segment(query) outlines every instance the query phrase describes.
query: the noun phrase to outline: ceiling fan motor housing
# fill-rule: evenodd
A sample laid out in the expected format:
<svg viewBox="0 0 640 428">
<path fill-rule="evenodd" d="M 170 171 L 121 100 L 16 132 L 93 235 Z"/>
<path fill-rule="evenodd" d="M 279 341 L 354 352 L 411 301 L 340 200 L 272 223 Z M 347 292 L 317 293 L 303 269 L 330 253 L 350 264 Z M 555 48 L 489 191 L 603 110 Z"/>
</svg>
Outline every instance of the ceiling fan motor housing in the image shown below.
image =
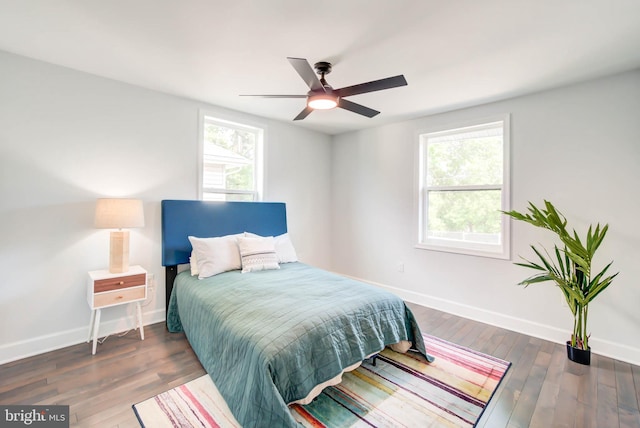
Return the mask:
<svg viewBox="0 0 640 428">
<path fill-rule="evenodd" d="M 332 67 L 331 63 L 322 61 L 324 62 L 318 62 L 314 64 L 314 67 L 316 71 L 316 73 L 322 76 L 330 73 L 332 69 Z"/>
</svg>

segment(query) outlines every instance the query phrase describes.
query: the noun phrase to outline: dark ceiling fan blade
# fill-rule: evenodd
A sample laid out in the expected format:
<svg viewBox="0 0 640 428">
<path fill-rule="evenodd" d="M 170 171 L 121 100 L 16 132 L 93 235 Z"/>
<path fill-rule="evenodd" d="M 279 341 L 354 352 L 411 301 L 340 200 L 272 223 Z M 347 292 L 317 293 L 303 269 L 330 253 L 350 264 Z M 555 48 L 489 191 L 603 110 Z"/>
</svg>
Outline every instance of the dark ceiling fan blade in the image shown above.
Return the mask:
<svg viewBox="0 0 640 428">
<path fill-rule="evenodd" d="M 307 98 L 307 95 L 263 95 L 257 94 L 259 95 L 248 95 L 243 94 L 238 96 L 251 97 L 274 98 Z"/>
<path fill-rule="evenodd" d="M 380 113 L 380 112 L 364 106 L 341 98 L 338 103 L 338 107 L 345 109 L 364 116 L 371 118 L 375 116 Z"/>
<path fill-rule="evenodd" d="M 322 84 L 306 59 L 298 58 L 287 57 L 290 63 L 312 91 L 320 91 L 325 92 L 324 86 Z"/>
<path fill-rule="evenodd" d="M 403 75 L 396 76 L 378 80 L 334 90 L 334 93 L 338 93 L 340 97 L 350 96 L 365 93 L 383 90 L 407 85 L 407 82 Z"/>
<path fill-rule="evenodd" d="M 301 120 L 307 117 L 314 109 L 310 107 L 307 106 L 293 119 L 294 121 L 299 120 Z"/>
</svg>

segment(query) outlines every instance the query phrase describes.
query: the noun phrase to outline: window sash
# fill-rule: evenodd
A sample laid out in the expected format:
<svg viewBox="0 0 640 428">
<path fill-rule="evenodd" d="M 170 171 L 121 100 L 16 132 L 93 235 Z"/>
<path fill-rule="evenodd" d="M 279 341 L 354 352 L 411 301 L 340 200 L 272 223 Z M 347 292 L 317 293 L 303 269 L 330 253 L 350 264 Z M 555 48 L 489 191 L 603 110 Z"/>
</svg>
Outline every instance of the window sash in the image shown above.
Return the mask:
<svg viewBox="0 0 640 428">
<path fill-rule="evenodd" d="M 261 200 L 263 179 L 262 175 L 263 167 L 262 163 L 265 128 L 259 124 L 245 124 L 221 118 L 205 111 L 200 111 L 200 118 L 199 174 L 198 185 L 200 198 L 205 199 L 207 195 L 244 195 L 251 196 L 251 200 L 256 201 Z M 252 168 L 250 183 L 239 188 L 232 188 L 218 187 L 227 185 L 226 174 L 221 173 L 220 177 L 215 177 L 215 167 L 211 161 L 216 155 L 207 151 L 207 145 L 211 143 L 205 140 L 207 126 L 213 126 L 225 128 L 240 132 L 253 134 L 253 159 L 245 158 L 251 161 L 247 165 Z M 243 160 L 222 153 L 223 159 L 231 161 L 235 168 L 242 167 Z M 212 145 L 235 153 L 235 151 L 227 149 L 223 146 L 211 142 Z"/>
<path fill-rule="evenodd" d="M 483 238 L 482 232 L 474 236 L 473 232 L 466 231 L 450 231 L 444 234 L 442 230 L 429 230 L 429 199 L 437 192 L 446 192 L 454 194 L 458 192 L 499 192 L 500 205 L 497 209 L 505 211 L 509 210 L 509 119 L 508 115 L 502 115 L 484 123 L 452 128 L 444 131 L 428 132 L 422 132 L 418 134 L 418 179 L 420 184 L 418 214 L 418 242 L 416 248 L 483 256 L 506 259 L 510 258 L 509 220 L 502 213 L 500 219 L 500 231 Z M 427 145 L 434 142 L 460 141 L 460 134 L 465 138 L 477 139 L 483 137 L 502 136 L 502 182 L 491 184 L 427 185 L 428 170 Z M 461 235 L 462 239 L 450 239 L 457 234 Z M 474 242 L 474 238 L 479 241 L 484 240 L 488 242 Z M 467 237 L 472 236 L 469 240 L 464 238 L 465 232 Z"/>
</svg>

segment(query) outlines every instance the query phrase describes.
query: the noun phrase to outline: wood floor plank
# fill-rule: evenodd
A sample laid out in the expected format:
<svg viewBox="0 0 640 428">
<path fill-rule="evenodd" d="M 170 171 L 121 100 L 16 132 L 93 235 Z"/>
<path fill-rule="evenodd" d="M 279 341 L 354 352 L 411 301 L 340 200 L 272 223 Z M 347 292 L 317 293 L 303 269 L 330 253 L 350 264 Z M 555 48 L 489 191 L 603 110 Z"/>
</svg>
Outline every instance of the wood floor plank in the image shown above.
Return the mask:
<svg viewBox="0 0 640 428">
<path fill-rule="evenodd" d="M 562 410 L 554 412 L 554 418 L 551 426 L 558 427 L 575 427 L 576 411 L 578 407 L 578 402 L 577 398 L 578 392 L 579 376 L 566 370 L 561 374 L 560 384 L 560 388 L 556 404 L 556 408 Z"/>
<path fill-rule="evenodd" d="M 632 365 L 631 368 L 634 381 L 634 385 L 635 389 L 636 397 L 638 408 L 640 408 L 640 367 L 638 366 Z"/>
<path fill-rule="evenodd" d="M 597 418 L 596 409 L 594 406 L 588 405 L 578 401 L 575 414 L 574 428 L 598 428 L 597 423 Z"/>
<path fill-rule="evenodd" d="M 461 322 L 454 324 L 458 326 L 451 336 L 450 341 L 459 344 L 463 344 L 465 337 L 473 330 L 474 326 L 473 324 L 467 323 L 461 320 Z"/>
<path fill-rule="evenodd" d="M 518 341 L 518 338 L 522 336 L 518 333 L 511 331 L 507 331 L 503 339 L 500 344 L 496 347 L 495 352 L 491 354 L 499 358 L 504 359 L 513 363 L 514 361 L 511 359 L 507 358 L 512 349 Z"/>
<path fill-rule="evenodd" d="M 49 373 L 56 368 L 55 363 L 45 363 L 30 362 L 20 366 L 20 365 L 8 367 L 3 371 L 3 376 L 0 380 L 0 394 L 12 389 L 17 385 L 26 383 L 32 380 L 41 378 L 43 374 Z M 35 367 L 30 371 L 29 366 Z"/>
<path fill-rule="evenodd" d="M 486 352 L 487 344 L 491 339 L 493 337 L 500 337 L 497 332 L 498 328 L 494 326 L 478 323 L 479 328 L 478 332 L 475 336 L 470 338 L 467 346 L 480 352 Z"/>
<path fill-rule="evenodd" d="M 615 372 L 618 403 L 619 406 L 633 413 L 638 413 L 638 405 L 631 365 L 627 363 L 615 360 L 614 365 Z"/>
<path fill-rule="evenodd" d="M 598 385 L 605 385 L 614 389 L 616 389 L 615 364 L 613 359 L 607 358 L 598 358 Z"/>
<path fill-rule="evenodd" d="M 598 374 L 598 355 L 592 355 L 592 366 L 582 366 L 582 372 L 580 376 L 578 394 L 578 401 L 590 408 L 595 409 L 597 398 Z"/>
<path fill-rule="evenodd" d="M 593 354 L 591 366 L 581 366 L 567 360 L 564 346 L 414 304 L 408 304 L 424 332 L 512 362 L 512 366 L 477 424 L 478 428 L 571 426 L 576 428 L 605 427 L 639 427 L 640 421 L 637 410 L 640 406 L 640 367 Z M 97 355 L 91 355 L 91 344 L 84 343 L 0 366 L 0 401 L 4 404 L 66 404 L 70 406 L 70 422 L 73 427 L 106 427 L 135 428 L 139 425 L 130 406 L 200 376 L 205 372 L 183 334 L 168 333 L 163 323 L 145 326 L 145 340 L 141 341 L 135 330 L 122 337 L 114 335 L 98 346 Z"/>
<path fill-rule="evenodd" d="M 55 386 L 49 385 L 43 377 L 22 385 L 18 385 L 12 389 L 0 394 L 0 402 L 4 404 L 34 404 L 38 401 L 49 399 L 51 399 L 59 394 Z"/>
<path fill-rule="evenodd" d="M 563 350 L 558 345 L 551 354 L 544 381 L 538 394 L 535 408 L 530 422 L 530 426 L 536 428 L 544 428 L 551 427 L 555 412 L 557 402 L 560 391 L 560 380 L 565 367 L 566 355 Z"/>
<path fill-rule="evenodd" d="M 498 426 L 496 427 L 508 426 L 511 417 L 515 406 L 519 399 L 525 381 L 530 371 L 537 353 L 532 345 L 529 344 L 529 337 L 522 335 L 518 335 L 516 342 L 511 348 L 505 359 L 512 362 L 513 366 L 505 379 L 506 383 L 499 395 L 495 397 L 495 407 L 489 409 L 491 422 L 486 426 Z"/>
<path fill-rule="evenodd" d="M 459 341 L 455 342 L 461 345 L 472 349 L 476 349 L 473 344 L 477 342 L 479 336 L 487 329 L 487 326 L 481 323 L 474 323 L 472 328 L 469 329 L 465 335 L 461 337 Z"/>
<path fill-rule="evenodd" d="M 456 317 L 451 319 L 444 323 L 442 323 L 433 327 L 429 330 L 429 334 L 439 337 L 448 337 L 452 338 L 460 329 L 464 327 L 465 323 L 462 319 Z"/>
<path fill-rule="evenodd" d="M 619 412 L 615 373 L 615 365 L 613 360 L 605 357 L 598 356 L 596 359 L 598 376 L 597 395 L 596 414 L 597 426 L 615 427 L 619 425 Z"/>
<path fill-rule="evenodd" d="M 596 411 L 596 416 L 597 426 L 602 427 L 619 427 L 619 414 L 620 410 L 617 406 L 617 402 L 616 389 L 605 384 L 599 383 L 597 392 L 598 400 Z"/>
<path fill-rule="evenodd" d="M 615 359 L 614 364 L 616 380 L 620 427 L 640 427 L 640 413 L 633 375 L 632 365 Z"/>
<path fill-rule="evenodd" d="M 528 374 L 517 402 L 514 407 L 510 420 L 510 426 L 521 428 L 525 428 L 529 427 L 537 402 L 539 393 L 542 387 L 551 359 L 551 355 L 538 348 L 539 350 L 531 370 Z"/>
<path fill-rule="evenodd" d="M 631 411 L 625 408 L 619 408 L 619 423 L 621 428 L 636 428 L 640 427 L 640 414 L 636 411 Z"/>
</svg>

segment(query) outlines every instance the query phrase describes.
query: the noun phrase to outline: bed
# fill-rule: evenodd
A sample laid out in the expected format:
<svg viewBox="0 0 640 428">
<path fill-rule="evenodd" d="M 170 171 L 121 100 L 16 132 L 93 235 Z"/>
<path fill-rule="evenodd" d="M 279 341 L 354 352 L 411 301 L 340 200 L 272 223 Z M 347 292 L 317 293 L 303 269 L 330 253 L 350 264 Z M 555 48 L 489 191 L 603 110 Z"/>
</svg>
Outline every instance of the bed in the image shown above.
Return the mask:
<svg viewBox="0 0 640 428">
<path fill-rule="evenodd" d="M 264 242 L 270 237 L 287 237 L 286 206 L 281 203 L 181 201 L 165 200 L 162 204 L 162 259 L 166 270 L 167 302 L 167 326 L 170 331 L 184 331 L 196 355 L 222 394 L 238 422 L 245 427 L 297 427 L 288 409 L 288 404 L 308 401 L 326 385 L 339 382 L 342 371 L 357 367 L 362 361 L 389 345 L 411 348 L 430 360 L 413 314 L 400 298 L 383 290 L 290 259 L 271 267 L 247 272 L 237 269 L 225 271 L 200 279 L 188 268 L 178 274 L 178 266 L 188 263 L 193 249 L 200 245 L 190 237 L 210 238 L 235 236 L 244 256 L 244 244 Z"/>
</svg>

